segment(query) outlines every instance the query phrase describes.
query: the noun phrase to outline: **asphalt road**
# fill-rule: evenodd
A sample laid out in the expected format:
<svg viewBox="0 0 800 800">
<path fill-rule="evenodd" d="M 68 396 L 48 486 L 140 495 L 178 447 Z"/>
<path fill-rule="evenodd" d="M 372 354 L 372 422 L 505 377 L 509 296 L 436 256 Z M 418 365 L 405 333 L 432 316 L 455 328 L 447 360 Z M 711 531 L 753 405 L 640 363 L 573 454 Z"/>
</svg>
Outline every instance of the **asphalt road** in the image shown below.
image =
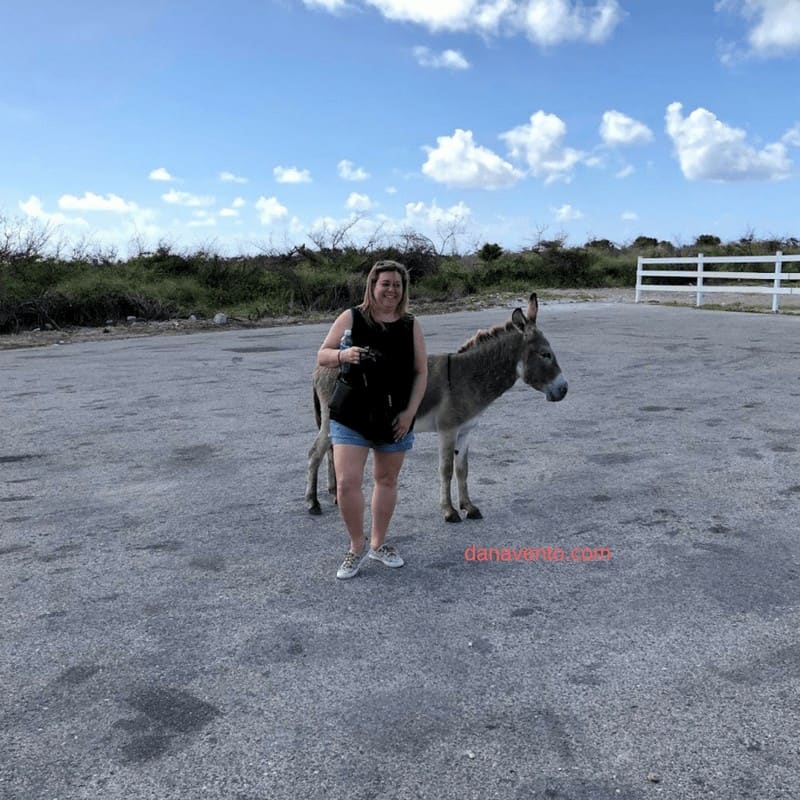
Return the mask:
<svg viewBox="0 0 800 800">
<path fill-rule="evenodd" d="M 408 563 L 397 571 L 372 562 L 351 582 L 334 579 L 346 541 L 340 519 L 326 496 L 321 517 L 308 516 L 303 501 L 306 451 L 315 435 L 308 378 L 326 326 L 316 325 L 114 341 L 0 352 L 0 793 L 2 800 L 359 798 L 548 798 L 582 800 L 665 798 L 797 798 L 800 794 L 800 543 L 800 318 L 623 304 L 543 305 L 539 316 L 571 387 L 565 401 L 553 404 L 519 383 L 486 412 L 471 449 L 471 493 L 486 519 L 447 525 L 439 517 L 435 437 L 420 434 L 401 475 L 401 499 L 390 534 Z M 421 318 L 431 352 L 453 349 L 478 329 L 510 318 L 510 308 Z M 611 561 L 476 562 L 463 554 L 472 545 L 489 548 L 609 548 Z"/>
</svg>

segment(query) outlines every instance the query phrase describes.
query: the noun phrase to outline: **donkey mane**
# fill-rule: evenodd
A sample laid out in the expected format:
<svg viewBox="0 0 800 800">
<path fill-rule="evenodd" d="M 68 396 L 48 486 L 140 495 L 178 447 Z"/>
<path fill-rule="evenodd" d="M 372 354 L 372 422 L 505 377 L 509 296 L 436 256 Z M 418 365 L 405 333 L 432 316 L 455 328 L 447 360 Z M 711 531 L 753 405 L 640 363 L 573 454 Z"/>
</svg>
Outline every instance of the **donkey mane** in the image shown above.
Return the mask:
<svg viewBox="0 0 800 800">
<path fill-rule="evenodd" d="M 499 338 L 516 327 L 512 321 L 509 321 L 504 324 L 497 325 L 489 329 L 483 329 L 478 331 L 460 347 L 457 353 L 462 353 L 475 348 L 491 340 Z"/>
</svg>

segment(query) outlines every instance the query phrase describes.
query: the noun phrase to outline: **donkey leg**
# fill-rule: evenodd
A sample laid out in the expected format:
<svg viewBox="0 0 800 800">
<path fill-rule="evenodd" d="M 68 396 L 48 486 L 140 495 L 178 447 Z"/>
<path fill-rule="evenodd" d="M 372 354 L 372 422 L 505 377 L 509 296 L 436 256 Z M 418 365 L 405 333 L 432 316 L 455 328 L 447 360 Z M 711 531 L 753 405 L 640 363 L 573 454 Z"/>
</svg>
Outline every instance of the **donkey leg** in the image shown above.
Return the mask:
<svg viewBox="0 0 800 800">
<path fill-rule="evenodd" d="M 317 515 L 321 514 L 322 510 L 317 497 L 318 485 L 318 473 L 321 462 L 330 448 L 330 443 L 327 428 L 323 426 L 318 433 L 308 453 L 307 483 L 305 497 L 307 508 L 310 514 Z"/>
<path fill-rule="evenodd" d="M 468 466 L 469 436 L 471 429 L 461 430 L 457 438 L 455 449 L 455 467 L 457 482 L 460 508 L 466 511 L 467 519 L 482 519 L 483 517 L 478 507 L 471 502 L 468 491 Z"/>
<path fill-rule="evenodd" d="M 456 453 L 456 479 L 458 483 L 458 504 L 462 511 L 467 511 L 467 519 L 483 519 L 483 515 L 478 507 L 469 499 L 469 492 L 467 488 L 467 477 L 469 474 L 469 445 L 463 449 L 459 449 Z"/>
<path fill-rule="evenodd" d="M 456 439 L 456 431 L 443 431 L 439 430 L 439 460 L 440 482 L 440 507 L 446 522 L 461 522 L 461 516 L 452 504 L 451 491 L 451 486 L 453 473 L 454 455 Z"/>
</svg>

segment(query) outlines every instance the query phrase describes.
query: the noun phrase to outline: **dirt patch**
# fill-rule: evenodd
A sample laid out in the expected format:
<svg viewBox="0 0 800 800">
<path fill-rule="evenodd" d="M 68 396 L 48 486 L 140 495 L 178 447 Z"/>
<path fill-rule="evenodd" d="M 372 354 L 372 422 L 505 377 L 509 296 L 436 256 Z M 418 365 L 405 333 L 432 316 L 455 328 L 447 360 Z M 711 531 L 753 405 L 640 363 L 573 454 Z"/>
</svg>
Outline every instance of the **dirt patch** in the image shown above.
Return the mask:
<svg viewBox="0 0 800 800">
<path fill-rule="evenodd" d="M 58 329 L 39 329 L 11 334 L 0 335 L 0 350 L 114 340 L 146 337 L 160 335 L 185 335 L 199 332 L 238 329 L 257 329 L 261 328 L 320 321 L 327 318 L 321 316 L 317 319 L 309 317 L 279 317 L 253 321 L 230 317 L 227 323 L 220 325 L 215 323 L 210 319 L 177 319 L 153 321 L 141 320 L 134 322 L 123 322 L 101 327 L 69 327 Z"/>
</svg>

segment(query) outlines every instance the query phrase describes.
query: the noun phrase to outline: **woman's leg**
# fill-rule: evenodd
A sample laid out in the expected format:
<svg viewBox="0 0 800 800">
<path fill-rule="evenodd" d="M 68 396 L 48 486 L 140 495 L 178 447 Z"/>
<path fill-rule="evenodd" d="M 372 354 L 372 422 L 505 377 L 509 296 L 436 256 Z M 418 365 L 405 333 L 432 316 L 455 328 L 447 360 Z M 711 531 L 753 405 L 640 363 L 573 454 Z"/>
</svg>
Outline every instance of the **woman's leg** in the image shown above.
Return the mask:
<svg viewBox="0 0 800 800">
<path fill-rule="evenodd" d="M 353 445 L 334 445 L 333 449 L 337 488 L 337 501 L 350 541 L 350 550 L 356 554 L 364 550 L 364 500 L 362 488 L 365 463 L 369 452 L 369 448 Z"/>
<path fill-rule="evenodd" d="M 385 542 L 386 534 L 397 502 L 397 486 L 399 474 L 405 457 L 405 451 L 391 452 L 382 452 L 374 451 L 374 486 L 371 505 L 372 519 L 371 539 L 370 543 L 373 550 L 377 550 Z"/>
</svg>

